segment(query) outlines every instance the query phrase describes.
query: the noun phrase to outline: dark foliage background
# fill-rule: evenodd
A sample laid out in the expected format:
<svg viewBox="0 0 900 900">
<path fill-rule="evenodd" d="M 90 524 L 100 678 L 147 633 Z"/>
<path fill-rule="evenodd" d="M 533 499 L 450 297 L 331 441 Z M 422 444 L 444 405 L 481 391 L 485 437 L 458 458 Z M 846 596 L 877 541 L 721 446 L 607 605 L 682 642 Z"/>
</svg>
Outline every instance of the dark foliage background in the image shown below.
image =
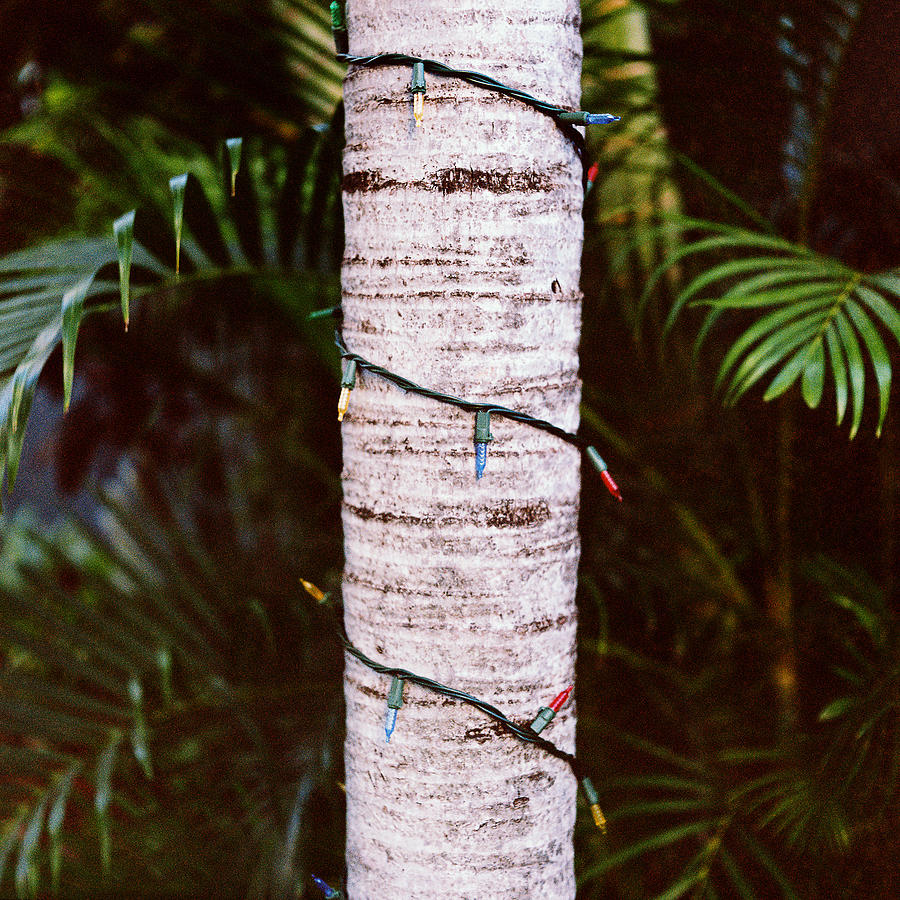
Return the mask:
<svg viewBox="0 0 900 900">
<path fill-rule="evenodd" d="M 315 897 L 309 870 L 339 884 L 342 870 L 341 653 L 332 635 L 333 603 L 318 603 L 299 586 L 306 578 L 338 598 L 341 561 L 337 363 L 328 322 L 307 315 L 337 302 L 342 228 L 339 198 L 340 68 L 331 61 L 327 9 L 307 0 L 176 4 L 155 0 L 58 3 L 0 2 L 0 252 L 22 254 L 0 270 L 0 364 L 11 374 L 37 331 L 25 314 L 47 288 L 49 317 L 74 273 L 45 267 L 62 238 L 108 234 L 112 219 L 137 206 L 136 238 L 153 262 L 137 267 L 129 333 L 109 309 L 119 290 L 103 268 L 80 330 L 72 406 L 62 417 L 62 356 L 57 348 L 36 383 L 20 475 L 5 508 L 0 581 L 0 893 L 21 896 L 157 895 Z M 898 82 L 894 70 L 900 15 L 893 7 L 839 0 L 583 3 L 585 108 L 623 113 L 621 129 L 589 135 L 601 171 L 586 204 L 583 431 L 603 446 L 628 502 L 616 507 L 585 473 L 578 698 L 580 753 L 592 759 L 610 829 L 601 837 L 580 809 L 577 840 L 580 898 L 896 896 L 898 747 L 897 486 L 894 410 L 875 438 L 881 382 L 897 357 L 893 320 L 872 310 L 885 343 L 864 342 L 858 367 L 844 356 L 856 437 L 833 423 L 842 390 L 833 356 L 822 379 L 806 356 L 800 382 L 766 402 L 758 384 L 727 408 L 714 384 L 721 361 L 762 314 L 754 307 L 724 308 L 697 350 L 709 307 L 681 306 L 688 291 L 695 300 L 755 296 L 746 273 L 773 278 L 786 259 L 798 273 L 773 306 L 822 302 L 836 310 L 865 285 L 896 306 L 890 270 L 900 263 Z M 189 171 L 181 279 L 175 282 L 169 178 Z M 235 134 L 245 139 L 235 200 L 229 199 L 220 143 Z M 99 245 L 78 243 L 79 276 L 105 263 Z M 708 272 L 751 255 L 763 261 L 698 286 Z M 698 250 L 711 224 L 729 228 L 731 243 Z M 0 396 L 11 447 L 13 401 Z M 754 234 L 787 242 L 759 250 Z"/>
</svg>

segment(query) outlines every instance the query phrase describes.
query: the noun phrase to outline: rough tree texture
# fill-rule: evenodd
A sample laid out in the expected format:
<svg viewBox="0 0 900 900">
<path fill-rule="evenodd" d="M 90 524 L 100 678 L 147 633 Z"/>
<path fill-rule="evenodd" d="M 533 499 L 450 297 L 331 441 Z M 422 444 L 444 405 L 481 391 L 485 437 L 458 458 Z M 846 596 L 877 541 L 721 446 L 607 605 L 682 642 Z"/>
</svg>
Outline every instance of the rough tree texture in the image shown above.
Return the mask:
<svg viewBox="0 0 900 900">
<path fill-rule="evenodd" d="M 460 82 L 429 75 L 424 128 L 414 129 L 408 67 L 351 70 L 346 81 L 344 336 L 349 349 L 425 385 L 466 398 L 496 401 L 576 430 L 580 395 L 577 351 L 580 327 L 581 169 L 573 148 L 551 120 L 524 105 Z M 370 375 L 360 376 L 344 425 L 345 617 L 349 637 L 365 654 L 479 695 L 525 723 L 574 677 L 577 528 L 580 462 L 578 450 L 544 433 L 494 416 L 486 476 L 476 483 L 473 446 L 474 415 L 402 391 Z M 504 733 L 476 710 L 408 685 L 391 744 L 384 742 L 383 722 L 389 681 L 350 659 L 345 675 L 348 888 L 351 900 L 574 898 L 572 837 L 577 785 L 566 765 Z M 581 60 L 578 4 L 573 0 L 497 0 L 489 4 L 440 0 L 397 3 L 351 0 L 348 7 L 351 53 L 406 52 L 485 72 L 560 105 L 578 109 Z M 574 746 L 574 708 L 560 714 L 545 735 L 570 751 Z"/>
</svg>

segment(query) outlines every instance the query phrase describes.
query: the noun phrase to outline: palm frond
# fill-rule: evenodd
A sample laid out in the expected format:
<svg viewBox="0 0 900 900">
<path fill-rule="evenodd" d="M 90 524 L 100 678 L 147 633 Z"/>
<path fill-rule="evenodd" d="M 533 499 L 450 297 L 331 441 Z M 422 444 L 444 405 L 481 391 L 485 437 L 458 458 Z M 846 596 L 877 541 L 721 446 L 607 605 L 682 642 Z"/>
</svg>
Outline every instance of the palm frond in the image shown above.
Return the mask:
<svg viewBox="0 0 900 900">
<path fill-rule="evenodd" d="M 96 308 L 103 308 L 101 301 L 118 290 L 116 283 L 104 277 L 116 260 L 115 246 L 109 241 L 90 239 L 70 239 L 20 251 L 0 260 L 0 370 L 8 374 L 0 393 L 0 478 L 5 471 L 10 488 L 15 482 L 28 418 L 39 376 L 49 357 L 61 342 L 66 344 L 67 394 L 71 389 L 71 368 L 74 358 L 75 339 L 84 314 Z M 135 263 L 153 274 L 161 275 L 166 269 L 139 245 L 134 248 Z M 92 301 L 92 306 L 85 308 L 85 301 Z"/>
<path fill-rule="evenodd" d="M 150 201 L 157 204 L 156 216 L 150 216 L 149 243 L 158 249 L 155 253 L 134 239 L 134 212 L 118 218 L 113 227 L 115 239 L 70 239 L 46 243 L 0 259 L 0 372 L 8 374 L 0 393 L 0 478 L 5 471 L 10 489 L 15 483 L 28 417 L 39 375 L 59 343 L 63 346 L 64 406 L 68 407 L 73 384 L 76 340 L 85 314 L 109 309 L 116 291 L 128 326 L 131 266 L 137 269 L 143 283 L 132 293 L 149 301 L 166 292 L 178 279 L 168 262 L 184 247 L 185 269 L 209 279 L 255 268 L 261 277 L 270 278 L 268 267 L 280 267 L 284 275 L 301 266 L 331 270 L 340 254 L 340 241 L 325 242 L 340 233 L 340 205 L 337 201 L 339 161 L 337 146 L 341 129 L 308 130 L 298 145 L 303 150 L 284 170 L 280 184 L 273 182 L 260 158 L 252 154 L 241 173 L 235 172 L 232 161 L 223 157 L 225 193 L 220 216 L 209 196 L 220 179 L 208 165 L 197 165 L 207 184 L 188 174 L 176 177 L 179 188 L 164 204 L 154 194 Z M 167 248 L 153 226 L 165 215 L 173 221 Z M 298 225 L 312 216 L 318 227 L 303 230 Z M 228 188 L 236 175 L 238 188 L 232 200 Z M 269 148 L 269 159 L 279 159 L 278 148 Z M 331 227 L 322 227 L 322 220 L 331 218 Z M 167 159 L 150 155 L 161 165 Z M 115 280 L 116 263 L 119 269 L 118 286 Z"/>
<path fill-rule="evenodd" d="M 824 590 L 824 598 L 838 610 L 843 631 L 841 646 L 835 650 L 840 662 L 834 668 L 842 693 L 830 700 L 820 711 L 819 720 L 830 727 L 830 744 L 823 764 L 841 795 L 857 808 L 860 818 L 877 818 L 896 801 L 900 786 L 900 706 L 897 699 L 900 685 L 900 649 L 896 616 L 881 592 L 869 585 L 866 577 L 820 557 L 806 565 L 806 574 Z"/>
<path fill-rule="evenodd" d="M 179 530 L 186 512 L 150 515 L 160 501 L 120 488 L 105 498 L 110 517 L 100 531 L 79 524 L 53 535 L 24 518 L 6 526 L 32 545 L 31 560 L 12 589 L 0 589 L 0 606 L 5 622 L 0 669 L 0 757 L 6 774 L 0 796 L 0 892 L 13 887 L 19 895 L 35 895 L 51 883 L 68 896 L 92 893 L 79 883 L 108 891 L 139 882 L 144 890 L 204 891 L 220 878 L 223 895 L 237 895 L 248 882 L 247 867 L 271 855 L 263 880 L 272 896 L 291 896 L 300 849 L 298 831 L 314 794 L 330 776 L 337 711 L 322 684 L 322 661 L 284 643 L 297 628 L 247 628 L 248 618 L 283 616 L 278 597 L 267 597 L 251 579 L 254 566 L 240 546 L 218 547 L 215 555 L 230 556 L 245 582 L 238 588 L 196 535 Z M 216 614 L 201 600 L 215 574 Z M 320 617 L 319 611 L 294 608 L 290 617 Z M 79 579 L 61 577 L 77 557 Z M 4 856 L 17 861 L 4 873 Z M 139 836 L 140 853 L 129 846 Z"/>
<path fill-rule="evenodd" d="M 713 264 L 688 281 L 675 298 L 666 323 L 668 330 L 687 305 L 708 307 L 697 341 L 702 342 L 727 311 L 758 314 L 731 345 L 719 366 L 716 386 L 723 390 L 725 403 L 732 406 L 754 385 L 775 371 L 763 398 L 768 401 L 780 396 L 802 378 L 802 396 L 811 409 L 820 404 L 829 375 L 834 385 L 837 422 L 842 423 L 849 399 L 852 403 L 851 438 L 859 431 L 865 402 L 867 367 L 873 373 L 879 399 L 876 435 L 880 433 L 888 409 L 892 374 L 890 355 L 880 333 L 883 329 L 900 342 L 900 315 L 894 305 L 900 293 L 900 281 L 890 274 L 868 275 L 784 239 L 735 227 L 686 218 L 670 220 L 658 230 L 697 231 L 701 236 L 687 241 L 657 266 L 644 291 L 645 300 L 668 269 L 707 253 L 749 254 Z"/>
<path fill-rule="evenodd" d="M 598 786 L 620 846 L 600 853 L 600 859 L 579 875 L 580 883 L 587 884 L 613 871 L 641 861 L 644 868 L 655 867 L 644 859 L 655 854 L 663 865 L 659 868 L 675 875 L 653 889 L 655 898 L 676 898 L 692 893 L 701 896 L 735 892 L 741 897 L 780 896 L 792 900 L 798 896 L 784 865 L 776 860 L 760 840 L 770 822 L 753 801 L 757 792 L 775 785 L 780 809 L 786 795 L 797 791 L 781 751 L 767 752 L 763 758 L 772 769 L 766 776 L 729 788 L 734 779 L 728 767 L 740 761 L 758 763 L 761 756 L 734 748 L 716 759 L 690 761 L 688 778 L 680 755 L 642 740 L 638 742 L 618 729 L 605 729 L 610 737 L 637 751 L 643 750 L 656 764 L 669 762 L 670 769 L 651 769 L 647 775 L 608 778 Z"/>
<path fill-rule="evenodd" d="M 782 750 L 762 758 L 754 751 L 741 751 L 736 749 L 722 758 L 741 776 L 741 781 L 733 787 L 730 796 L 732 804 L 757 832 L 781 839 L 797 853 L 841 854 L 849 850 L 851 843 L 850 811 L 843 797 L 815 765 L 811 767 L 794 758 L 791 753 Z M 763 774 L 754 774 L 754 769 L 761 765 Z"/>
</svg>

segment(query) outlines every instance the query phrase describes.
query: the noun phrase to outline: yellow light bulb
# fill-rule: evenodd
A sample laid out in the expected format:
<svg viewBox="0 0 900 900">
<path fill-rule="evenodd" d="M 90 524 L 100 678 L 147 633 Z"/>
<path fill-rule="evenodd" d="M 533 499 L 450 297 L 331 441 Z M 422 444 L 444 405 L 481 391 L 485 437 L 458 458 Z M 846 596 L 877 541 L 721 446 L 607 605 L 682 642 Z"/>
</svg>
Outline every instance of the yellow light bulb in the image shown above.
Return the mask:
<svg viewBox="0 0 900 900">
<path fill-rule="evenodd" d="M 422 127 L 424 115 L 424 104 L 425 96 L 424 92 L 418 92 L 413 95 L 413 110 L 416 127 Z"/>
<path fill-rule="evenodd" d="M 605 817 L 599 805 L 600 804 L 590 804 L 590 810 L 596 827 L 602 832 L 606 832 L 607 825 Z"/>
<path fill-rule="evenodd" d="M 317 602 L 321 602 L 326 598 L 326 594 L 323 592 L 315 585 L 310 582 L 300 578 L 300 583 L 304 588 Z"/>
<path fill-rule="evenodd" d="M 338 403 L 338 421 L 342 422 L 349 405 L 350 392 L 350 388 L 346 387 L 342 387 L 340 393 Z"/>
</svg>

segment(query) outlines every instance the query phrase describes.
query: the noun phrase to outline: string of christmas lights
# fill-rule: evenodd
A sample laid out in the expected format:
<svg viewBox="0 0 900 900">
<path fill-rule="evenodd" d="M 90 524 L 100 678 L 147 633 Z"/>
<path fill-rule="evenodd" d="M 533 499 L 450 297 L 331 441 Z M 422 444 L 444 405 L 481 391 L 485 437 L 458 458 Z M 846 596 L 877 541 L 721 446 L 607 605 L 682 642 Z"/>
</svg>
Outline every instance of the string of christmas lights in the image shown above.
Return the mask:
<svg viewBox="0 0 900 900">
<path fill-rule="evenodd" d="M 396 724 L 397 714 L 402 705 L 403 683 L 408 682 L 444 696 L 471 705 L 491 718 L 520 740 L 535 745 L 554 757 L 567 763 L 580 785 L 596 826 L 601 831 L 606 831 L 606 821 L 599 804 L 599 798 L 590 777 L 586 775 L 580 762 L 575 755 L 563 750 L 541 736 L 541 732 L 546 728 L 568 699 L 573 688 L 569 687 L 558 695 L 547 707 L 541 707 L 531 725 L 522 725 L 507 717 L 500 709 L 484 700 L 458 689 L 450 687 L 428 677 L 419 675 L 408 670 L 380 663 L 372 659 L 355 647 L 342 629 L 339 635 L 345 650 L 360 662 L 377 673 L 390 676 L 392 680 L 387 702 L 387 716 L 385 725 L 386 741 L 390 740 Z"/>
<path fill-rule="evenodd" d="M 547 432 L 581 449 L 600 474 L 604 484 L 612 496 L 621 502 L 623 497 L 616 483 L 608 471 L 607 465 L 597 450 L 584 439 L 557 426 L 550 422 L 516 410 L 494 404 L 467 400 L 427 388 L 372 362 L 348 350 L 338 332 L 335 332 L 335 343 L 345 363 L 338 405 L 338 420 L 342 421 L 349 406 L 350 393 L 355 386 L 357 371 L 361 369 L 384 379 L 405 391 L 461 408 L 476 415 L 474 439 L 476 458 L 476 478 L 480 478 L 483 474 L 487 458 L 487 444 L 493 439 L 490 430 L 490 415 L 494 414 Z"/>
<path fill-rule="evenodd" d="M 452 77 L 521 102 L 551 118 L 572 143 L 583 163 L 586 151 L 585 137 L 573 126 L 606 125 L 620 120 L 620 116 L 604 113 L 593 113 L 582 110 L 571 111 L 505 84 L 490 76 L 476 71 L 456 69 L 438 61 L 403 53 L 390 52 L 361 56 L 349 54 L 345 13 L 342 3 L 335 0 L 330 6 L 337 59 L 349 65 L 360 67 L 410 66 L 412 71 L 410 90 L 413 96 L 413 110 L 416 127 L 421 127 L 424 121 L 424 102 L 427 90 L 425 72 L 445 77 Z"/>
<path fill-rule="evenodd" d="M 386 742 L 389 742 L 396 726 L 397 714 L 403 703 L 403 684 L 408 681 L 428 690 L 473 706 L 489 716 L 522 741 L 536 745 L 551 755 L 567 763 L 579 783 L 597 828 L 605 833 L 606 821 L 599 804 L 599 797 L 590 777 L 586 775 L 580 762 L 575 755 L 561 749 L 541 735 L 570 697 L 575 686 L 569 686 L 561 692 L 546 706 L 540 708 L 531 724 L 526 726 L 509 719 L 500 709 L 484 700 L 425 676 L 418 675 L 408 670 L 380 663 L 367 656 L 352 643 L 342 625 L 335 625 L 338 637 L 346 652 L 376 673 L 390 676 L 392 680 L 388 694 L 385 727 Z M 338 608 L 330 593 L 324 592 L 314 584 L 301 578 L 299 583 L 316 602 L 335 613 Z"/>
</svg>

